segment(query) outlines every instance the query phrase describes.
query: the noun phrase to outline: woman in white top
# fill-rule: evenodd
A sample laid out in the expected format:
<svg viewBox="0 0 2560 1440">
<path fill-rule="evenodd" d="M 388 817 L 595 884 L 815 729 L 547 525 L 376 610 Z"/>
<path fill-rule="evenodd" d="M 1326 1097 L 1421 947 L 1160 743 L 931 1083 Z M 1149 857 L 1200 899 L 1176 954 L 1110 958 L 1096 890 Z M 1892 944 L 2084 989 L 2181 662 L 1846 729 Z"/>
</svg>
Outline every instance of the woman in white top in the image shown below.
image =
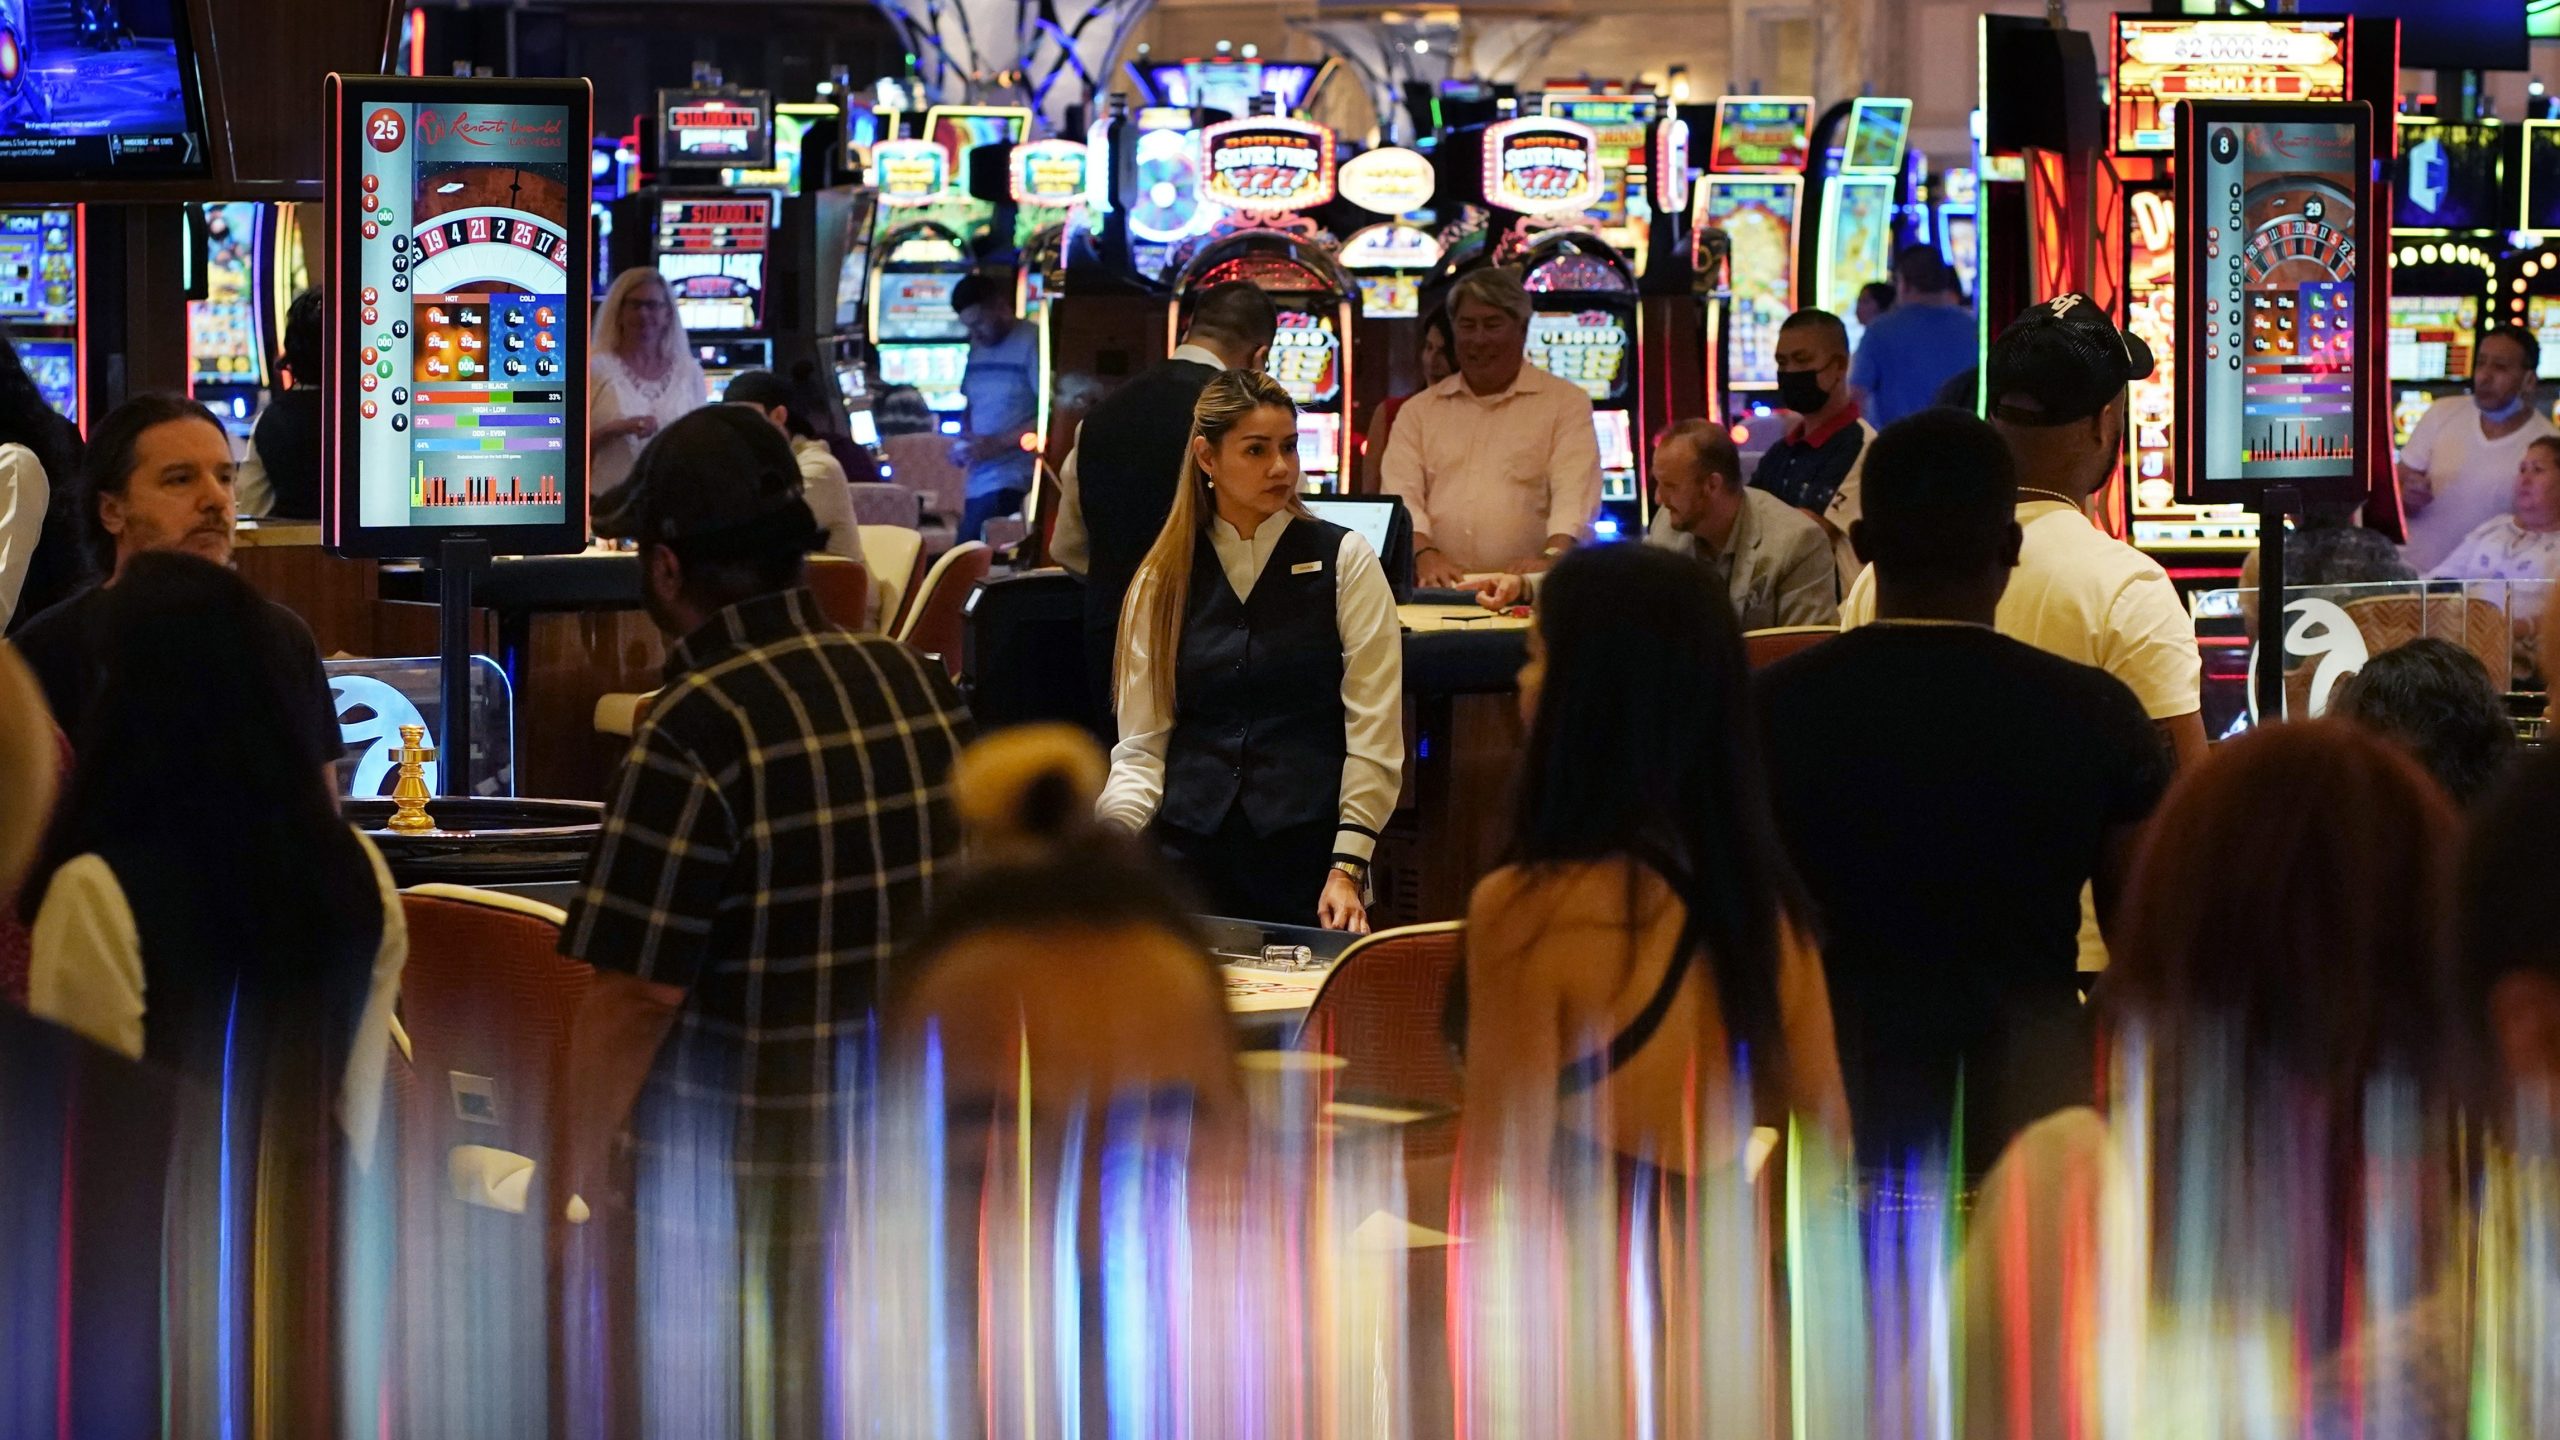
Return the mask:
<svg viewBox="0 0 2560 1440">
<path fill-rule="evenodd" d="M 2560 437 L 2544 436 L 2531 441 L 2519 462 L 2510 511 L 2475 527 L 2429 575 L 2430 579 L 2544 581 L 2560 579 Z"/>
<path fill-rule="evenodd" d="M 8 629 L 19 615 L 33 615 L 75 589 L 84 569 L 70 496 L 72 483 L 72 428 L 46 401 L 5 334 L 0 334 L 0 632 Z"/>
<path fill-rule="evenodd" d="M 695 358 L 666 281 L 654 268 L 634 267 L 618 274 L 595 312 L 589 359 L 588 396 L 592 494 L 599 500 L 623 484 L 647 441 L 665 425 L 709 401 L 707 382 Z"/>
<path fill-rule="evenodd" d="M 1295 405 L 1280 384 L 1261 372 L 1226 371 L 1201 391 L 1170 517 L 1136 574 L 1121 620 L 1117 689 L 1120 738 L 1098 810 L 1102 819 L 1151 833 L 1190 873 L 1218 914 L 1366 932 L 1365 870 L 1400 787 L 1402 641 L 1392 595 L 1376 555 L 1358 533 L 1314 519 L 1301 503 Z"/>
</svg>

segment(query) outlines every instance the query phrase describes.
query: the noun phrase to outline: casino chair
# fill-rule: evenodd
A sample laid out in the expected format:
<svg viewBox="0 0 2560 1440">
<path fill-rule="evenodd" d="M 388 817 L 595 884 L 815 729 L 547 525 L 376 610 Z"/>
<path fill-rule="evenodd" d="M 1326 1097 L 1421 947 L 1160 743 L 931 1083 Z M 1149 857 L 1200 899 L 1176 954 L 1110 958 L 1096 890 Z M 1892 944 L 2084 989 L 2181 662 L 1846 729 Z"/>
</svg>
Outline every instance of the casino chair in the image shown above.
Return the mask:
<svg viewBox="0 0 2560 1440">
<path fill-rule="evenodd" d="M 1444 921 L 1383 930 L 1357 940 L 1340 955 L 1317 993 L 1296 1037 L 1296 1049 L 1333 1055 L 1347 1062 L 1335 1075 L 1335 1098 L 1427 1110 L 1455 1110 L 1462 1098 L 1460 1078 L 1441 1029 L 1449 988 L 1464 961 L 1464 922 Z M 1427 1122 L 1407 1131 L 1408 1158 L 1422 1148 L 1444 1154 L 1454 1139 L 1454 1126 Z"/>
<path fill-rule="evenodd" d="M 886 459 L 885 471 L 892 482 L 908 487 L 924 497 L 924 509 L 955 528 L 966 504 L 966 470 L 951 458 L 952 437 L 936 433 L 884 436 L 881 447 Z"/>
<path fill-rule="evenodd" d="M 874 587 L 866 564 L 837 556 L 813 554 L 809 558 L 805 579 L 827 619 L 840 628 L 857 633 L 870 630 Z"/>
<path fill-rule="evenodd" d="M 1841 633 L 1838 626 L 1775 627 L 1748 631 L 1743 635 L 1749 668 L 1756 670 L 1810 648 Z"/>
<path fill-rule="evenodd" d="M 864 526 L 888 525 L 916 530 L 919 520 L 919 497 L 915 490 L 905 485 L 882 483 L 857 483 L 849 486 L 852 508 L 857 524 Z"/>
<path fill-rule="evenodd" d="M 956 682 L 962 673 L 965 611 L 971 591 L 988 574 L 993 554 L 983 542 L 971 541 L 956 546 L 940 555 L 913 591 L 892 637 L 922 652 L 940 657 Z"/>
<path fill-rule="evenodd" d="M 397 1390 L 406 1405 L 436 1412 L 411 1415 L 391 1433 L 543 1434 L 528 1418 L 550 1413 L 561 1345 L 561 1277 L 553 1267 L 569 1237 L 554 1179 L 562 1173 L 569 1026 L 591 982 L 592 968 L 557 954 L 563 911 L 502 892 L 425 884 L 401 893 L 410 944 L 399 1014 L 415 1083 L 399 1087 L 397 1170 L 400 1222 L 392 1295 L 403 1329 Z"/>
<path fill-rule="evenodd" d="M 912 527 L 863 524 L 860 528 L 866 563 L 871 569 L 877 594 L 878 627 L 883 633 L 894 634 L 922 553 L 924 536 Z"/>
</svg>

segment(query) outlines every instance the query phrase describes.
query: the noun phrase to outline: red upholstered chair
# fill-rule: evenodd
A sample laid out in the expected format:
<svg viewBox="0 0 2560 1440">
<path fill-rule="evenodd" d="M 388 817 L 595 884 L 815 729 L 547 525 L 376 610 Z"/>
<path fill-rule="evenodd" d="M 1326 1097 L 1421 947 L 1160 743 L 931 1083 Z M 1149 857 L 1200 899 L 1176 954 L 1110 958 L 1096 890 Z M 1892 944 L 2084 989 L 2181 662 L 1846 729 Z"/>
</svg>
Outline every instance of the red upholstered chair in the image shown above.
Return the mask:
<svg viewBox="0 0 2560 1440">
<path fill-rule="evenodd" d="M 983 542 L 971 541 L 955 546 L 937 558 L 923 580 L 916 585 L 892 637 L 923 652 L 941 657 L 955 681 L 961 674 L 964 610 L 970 593 L 988 572 L 993 554 Z"/>
<path fill-rule="evenodd" d="M 1461 1098 L 1460 1079 L 1441 1031 L 1447 993 L 1464 959 L 1464 922 L 1448 921 L 1384 930 L 1360 939 L 1342 953 L 1315 998 L 1297 1037 L 1297 1049 L 1336 1055 L 1348 1063 L 1336 1074 L 1336 1096 L 1425 1106 L 1456 1106 Z"/>
<path fill-rule="evenodd" d="M 1810 648 L 1841 633 L 1837 626 L 1792 626 L 1747 631 L 1744 635 L 1748 665 L 1755 670 Z"/>
<path fill-rule="evenodd" d="M 872 584 L 868 567 L 860 562 L 829 555 L 811 555 L 806 568 L 806 581 L 828 620 L 846 631 L 862 632 L 871 628 Z"/>
<path fill-rule="evenodd" d="M 564 1198 L 552 1182 L 561 1170 L 569 1025 L 593 977 L 590 967 L 556 953 L 564 914 L 556 908 L 502 893 L 429 884 L 402 894 L 410 947 L 400 1008 L 415 1084 L 398 1088 L 400 1229 L 395 1296 L 403 1330 L 396 1388 L 411 1411 L 394 1433 L 544 1434 L 559 1368 L 560 1285 L 550 1263 L 565 1243 Z"/>
</svg>

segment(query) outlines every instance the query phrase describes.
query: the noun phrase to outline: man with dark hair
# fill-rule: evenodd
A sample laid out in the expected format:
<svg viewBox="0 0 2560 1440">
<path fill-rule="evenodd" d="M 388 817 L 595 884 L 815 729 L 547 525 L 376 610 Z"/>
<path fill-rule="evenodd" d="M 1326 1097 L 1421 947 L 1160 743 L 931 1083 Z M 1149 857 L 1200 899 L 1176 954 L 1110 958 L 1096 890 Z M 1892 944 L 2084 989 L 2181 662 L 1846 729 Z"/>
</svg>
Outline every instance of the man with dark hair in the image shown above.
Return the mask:
<svg viewBox="0 0 2560 1440">
<path fill-rule="evenodd" d="M 296 296 L 287 310 L 282 337 L 282 370 L 291 385 L 276 392 L 259 418 L 237 476 L 238 507 L 242 514 L 260 518 L 315 520 L 320 518 L 322 391 L 323 300 L 320 290 L 308 289 Z"/>
<path fill-rule="evenodd" d="M 1821 918 L 1826 969 L 1861 1161 L 1891 1165 L 1962 1139 L 1964 1167 L 1978 1174 L 2024 1123 L 2088 1097 L 2091 1068 L 2076 981 L 2081 890 L 2092 883 L 2105 918 L 2127 872 L 2135 834 L 2164 789 L 2169 768 L 2139 704 L 2119 681 L 2000 634 L 1993 623 L 2020 557 L 2019 488 L 2010 451 L 1988 424 L 1955 411 L 1932 409 L 1888 427 L 1866 453 L 1864 510 L 1850 541 L 1871 565 L 1872 623 L 1763 670 L 1758 682 L 1775 810 L 1784 842 Z"/>
<path fill-rule="evenodd" d="M 2499 325 L 2485 332 L 2474 349 L 2469 393 L 2445 396 L 2427 408 L 2398 452 L 2395 470 L 2409 524 L 2404 556 L 2421 575 L 2441 564 L 2469 534 L 2507 510 L 2526 449 L 2537 439 L 2558 433 L 2536 395 L 2540 346 L 2535 334 L 2521 326 Z"/>
<path fill-rule="evenodd" d="M 2358 672 L 2348 677 L 2330 698 L 2329 712 L 2357 723 L 2404 746 L 2439 783 L 2456 805 L 2467 810 L 2478 804 L 2505 775 L 2520 748 L 2513 721 L 2484 663 L 2462 647 L 2442 637 L 2419 637 L 2369 658 Z"/>
<path fill-rule="evenodd" d="M 627 1118 L 637 1144 L 644 1264 L 736 1267 L 683 1278 L 770 1310 L 747 1321 L 774 1338 L 762 1375 L 729 1370 L 712 1383 L 756 1386 L 787 1409 L 777 1433 L 814 1433 L 823 1389 L 825 1214 L 881 971 L 897 934 L 921 921 L 960 848 L 948 774 L 970 726 L 944 668 L 883 637 L 836 629 L 800 581 L 816 529 L 792 454 L 777 428 L 742 405 L 714 405 L 686 415 L 656 436 L 615 498 L 617 531 L 638 537 L 647 611 L 672 639 L 664 687 L 638 728 L 609 796 L 600 838 L 562 934 L 561 951 L 597 967 L 570 1031 L 566 1186 L 573 1220 L 622 1189 L 606 1158 Z M 653 1378 L 701 1406 L 705 1375 L 679 1369 Z M 671 1311 L 643 1323 L 698 1327 L 703 1317 Z"/>
<path fill-rule="evenodd" d="M 966 332 L 970 349 L 961 387 L 967 402 L 967 437 L 958 448 L 967 469 L 965 500 L 957 540 L 979 540 L 987 519 L 1019 512 L 1034 482 L 1037 461 L 1025 443 L 1036 431 L 1038 412 L 1039 341 L 1037 330 L 1017 317 L 1010 280 L 972 272 L 955 284 L 950 301 Z"/>
<path fill-rule="evenodd" d="M 1061 475 L 1062 500 L 1048 550 L 1053 560 L 1084 578 L 1089 695 L 1102 734 L 1117 737 L 1111 721 L 1113 660 L 1120 610 L 1139 563 L 1158 537 L 1171 511 L 1195 405 L 1203 389 L 1223 370 L 1260 370 L 1276 334 L 1278 313 L 1268 294 L 1250 283 L 1235 281 L 1211 287 L 1195 300 L 1183 341 L 1167 358 L 1132 377 L 1088 411 Z"/>
<path fill-rule="evenodd" d="M 1956 274 L 1932 246 L 1910 245 L 1896 256 L 1893 269 L 1898 291 L 1896 303 L 1865 330 L 1859 341 L 1849 381 L 1861 397 L 1869 422 L 1882 426 L 1931 406 L 1941 385 L 1978 363 L 1979 337 L 1975 314 L 1964 305 Z"/>
<path fill-rule="evenodd" d="M 1875 432 L 1847 378 L 1850 355 L 1846 328 L 1837 316 L 1821 309 L 1803 309 L 1783 321 L 1775 346 L 1780 403 L 1799 418 L 1780 440 L 1761 456 L 1751 479 L 1753 487 L 1774 495 L 1817 521 L 1832 544 L 1839 586 L 1845 591 L 1857 568 L 1844 536 L 1859 513 L 1859 459 Z"/>
</svg>

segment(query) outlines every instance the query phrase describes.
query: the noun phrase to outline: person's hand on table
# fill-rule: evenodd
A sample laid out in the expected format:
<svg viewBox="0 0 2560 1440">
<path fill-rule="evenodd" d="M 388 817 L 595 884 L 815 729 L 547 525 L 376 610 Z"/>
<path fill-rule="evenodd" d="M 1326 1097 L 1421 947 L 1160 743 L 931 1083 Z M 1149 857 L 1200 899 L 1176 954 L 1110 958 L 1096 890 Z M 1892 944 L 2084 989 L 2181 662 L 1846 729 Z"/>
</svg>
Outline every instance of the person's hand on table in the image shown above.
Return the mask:
<svg viewBox="0 0 2560 1440">
<path fill-rule="evenodd" d="M 1527 589 L 1526 576 L 1515 574 L 1498 574 L 1477 577 L 1466 582 L 1466 586 L 1475 590 L 1477 603 L 1487 610 L 1498 612 L 1507 610 L 1520 603 Z"/>
<path fill-rule="evenodd" d="M 1328 871 L 1317 909 L 1317 917 L 1321 928 L 1363 935 L 1371 932 L 1359 884 L 1339 868 Z"/>
<path fill-rule="evenodd" d="M 643 414 L 620 418 L 606 423 L 597 434 L 599 439 L 614 439 L 629 437 L 645 440 L 653 437 L 658 427 L 656 416 Z"/>
<path fill-rule="evenodd" d="M 1436 547 L 1427 546 L 1418 550 L 1415 559 L 1417 586 L 1428 589 L 1452 589 L 1463 588 L 1465 584 L 1464 572 Z"/>
</svg>

